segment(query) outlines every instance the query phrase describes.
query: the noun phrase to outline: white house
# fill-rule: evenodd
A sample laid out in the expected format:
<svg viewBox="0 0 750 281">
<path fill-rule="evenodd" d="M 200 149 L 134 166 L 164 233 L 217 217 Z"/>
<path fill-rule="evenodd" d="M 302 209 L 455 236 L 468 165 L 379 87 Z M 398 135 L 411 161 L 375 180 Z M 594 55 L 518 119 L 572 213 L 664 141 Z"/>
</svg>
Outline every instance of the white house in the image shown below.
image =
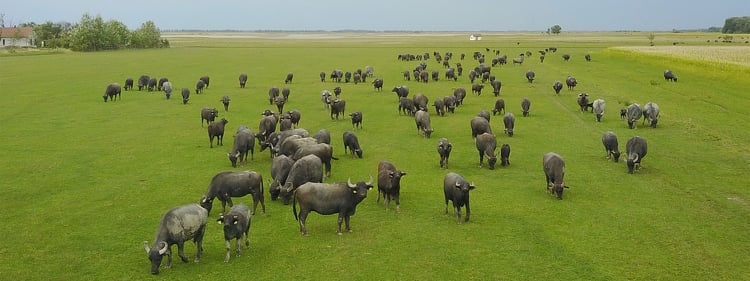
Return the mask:
<svg viewBox="0 0 750 281">
<path fill-rule="evenodd" d="M 469 40 L 472 41 L 477 41 L 482 40 L 482 35 L 480 34 L 472 34 L 469 36 Z"/>
<path fill-rule="evenodd" d="M 13 47 L 33 47 L 36 40 L 35 33 L 32 27 L 4 27 L 0 29 L 0 48 Z"/>
</svg>

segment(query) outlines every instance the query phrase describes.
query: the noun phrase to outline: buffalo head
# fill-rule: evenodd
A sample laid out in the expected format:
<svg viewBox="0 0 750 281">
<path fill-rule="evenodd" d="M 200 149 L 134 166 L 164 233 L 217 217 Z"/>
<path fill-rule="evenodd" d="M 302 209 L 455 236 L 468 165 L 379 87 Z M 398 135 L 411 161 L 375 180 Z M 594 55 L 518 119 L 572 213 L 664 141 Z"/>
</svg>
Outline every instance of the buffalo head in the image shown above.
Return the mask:
<svg viewBox="0 0 750 281">
<path fill-rule="evenodd" d="M 169 247 L 166 242 L 162 241 L 153 246 L 155 248 L 150 248 L 147 241 L 144 241 L 144 246 L 147 253 L 151 262 L 151 274 L 158 274 L 160 265 L 164 255 L 171 256 L 171 252 Z"/>
</svg>

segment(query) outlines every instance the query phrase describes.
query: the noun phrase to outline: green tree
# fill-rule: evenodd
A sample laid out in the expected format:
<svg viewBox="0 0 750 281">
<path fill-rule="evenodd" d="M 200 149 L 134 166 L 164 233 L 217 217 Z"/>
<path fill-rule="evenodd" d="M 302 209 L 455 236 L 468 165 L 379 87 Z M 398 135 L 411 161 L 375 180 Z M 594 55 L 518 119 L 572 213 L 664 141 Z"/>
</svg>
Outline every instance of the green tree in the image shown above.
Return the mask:
<svg viewBox="0 0 750 281">
<path fill-rule="evenodd" d="M 93 18 L 88 14 L 84 14 L 81 19 L 81 21 L 70 31 L 70 48 L 75 51 L 95 51 L 104 50 L 105 48 L 104 22 L 100 16 Z"/>
<path fill-rule="evenodd" d="M 555 25 L 551 27 L 550 30 L 553 34 L 560 34 L 560 33 L 562 29 L 560 25 Z"/>
<path fill-rule="evenodd" d="M 165 47 L 161 38 L 160 32 L 152 21 L 148 21 L 143 23 L 140 28 L 132 32 L 130 39 L 130 46 L 134 48 L 154 48 Z M 168 42 L 166 45 L 168 48 Z"/>
<path fill-rule="evenodd" d="M 105 24 L 104 29 L 105 27 L 104 35 L 106 36 L 105 40 L 108 48 L 106 49 L 117 49 L 126 48 L 129 43 L 131 33 L 128 29 L 126 25 L 118 21 L 110 20 Z"/>
<path fill-rule="evenodd" d="M 735 17 L 727 18 L 723 27 L 721 31 L 723 33 L 731 34 L 744 33 L 750 33 L 750 16 L 746 16 L 742 17 Z"/>
<path fill-rule="evenodd" d="M 65 39 L 69 30 L 72 26 L 71 24 L 66 22 L 55 23 L 48 21 L 42 24 L 38 24 L 33 27 L 36 34 L 37 41 L 35 42 L 38 47 L 58 48 L 65 47 L 69 47 L 65 44 L 66 40 Z"/>
</svg>

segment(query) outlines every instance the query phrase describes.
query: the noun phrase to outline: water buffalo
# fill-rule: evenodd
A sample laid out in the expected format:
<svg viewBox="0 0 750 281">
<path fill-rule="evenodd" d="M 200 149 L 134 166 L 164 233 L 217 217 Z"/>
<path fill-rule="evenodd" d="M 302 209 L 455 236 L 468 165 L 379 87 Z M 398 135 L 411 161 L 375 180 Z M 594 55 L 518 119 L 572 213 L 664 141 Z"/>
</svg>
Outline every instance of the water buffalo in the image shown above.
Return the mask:
<svg viewBox="0 0 750 281">
<path fill-rule="evenodd" d="M 346 104 L 345 100 L 340 99 L 336 99 L 331 102 L 330 115 L 331 119 L 333 120 L 335 115 L 335 120 L 338 120 L 340 115 L 344 116 L 345 112 L 345 108 Z"/>
<path fill-rule="evenodd" d="M 558 199 L 562 200 L 563 194 L 563 188 L 568 188 L 564 182 L 565 167 L 565 163 L 562 157 L 556 153 L 552 152 L 549 152 L 543 155 L 543 168 L 545 175 L 547 183 L 546 188 L 548 194 L 554 194 Z"/>
<path fill-rule="evenodd" d="M 577 85 L 577 81 L 575 77 L 569 76 L 568 76 L 566 80 L 566 84 L 569 90 L 573 90 Z"/>
<path fill-rule="evenodd" d="M 266 115 L 260 120 L 259 125 L 258 133 L 256 135 L 256 139 L 258 139 L 259 145 L 266 141 L 270 134 L 276 131 L 277 120 L 277 116 L 275 114 L 267 115 L 263 114 Z"/>
<path fill-rule="evenodd" d="M 279 96 L 280 94 L 280 90 L 277 86 L 273 86 L 268 90 L 269 104 L 270 105 L 274 103 L 275 98 Z"/>
<path fill-rule="evenodd" d="M 629 105 L 627 109 L 627 122 L 630 129 L 633 129 L 637 127 L 636 121 L 641 118 L 642 111 L 640 105 L 636 103 L 632 103 L 634 104 Z"/>
<path fill-rule="evenodd" d="M 196 94 L 200 94 L 205 88 L 205 82 L 202 80 L 198 80 L 196 83 L 196 91 L 195 89 Z"/>
<path fill-rule="evenodd" d="M 636 170 L 640 170 L 641 164 L 642 159 L 646 156 L 647 152 L 647 141 L 643 138 L 639 136 L 634 136 L 627 141 L 626 146 L 628 173 L 632 174 Z"/>
<path fill-rule="evenodd" d="M 246 73 L 241 73 L 239 76 L 239 80 L 240 88 L 245 88 L 246 83 L 248 79 L 248 77 Z"/>
<path fill-rule="evenodd" d="M 274 103 L 277 107 L 279 114 L 283 113 L 283 109 L 286 102 L 286 99 L 282 96 L 278 96 L 274 99 Z"/>
<path fill-rule="evenodd" d="M 343 78 L 344 74 L 342 70 L 334 69 L 336 70 L 331 71 L 330 75 L 330 79 L 335 82 L 340 83 L 342 78 Z"/>
<path fill-rule="evenodd" d="M 103 96 L 104 102 L 107 102 L 108 100 L 113 101 L 120 99 L 121 99 L 121 86 L 117 83 L 112 83 L 107 86 L 107 87 Z"/>
<path fill-rule="evenodd" d="M 529 83 L 533 83 L 533 82 L 535 78 L 535 72 L 531 70 L 528 70 L 525 75 L 526 78 Z"/>
<path fill-rule="evenodd" d="M 478 134 L 479 135 L 480 135 L 484 133 L 488 133 L 492 134 L 492 132 L 491 127 L 489 122 L 486 118 L 479 116 L 477 116 L 472 118 L 470 122 L 472 138 L 476 138 Z"/>
<path fill-rule="evenodd" d="M 559 93 L 563 87 L 562 83 L 559 81 L 555 81 L 555 82 L 552 87 L 556 94 L 560 94 Z"/>
<path fill-rule="evenodd" d="M 189 100 L 190 92 L 191 91 L 187 88 L 182 88 L 181 93 L 183 104 L 187 104 Z"/>
<path fill-rule="evenodd" d="M 531 104 L 531 103 L 528 97 L 524 97 L 521 102 L 522 114 L 524 117 L 528 117 Z"/>
<path fill-rule="evenodd" d="M 218 118 L 218 111 L 216 108 L 212 108 L 204 107 L 201 111 L 201 125 L 203 128 L 203 122 L 205 119 L 207 125 L 214 121 L 217 116 Z"/>
<path fill-rule="evenodd" d="M 271 169 L 271 175 L 272 181 L 269 185 L 269 192 L 270 196 L 273 201 L 277 200 L 281 191 L 282 185 L 285 184 L 291 168 L 295 161 L 289 157 L 285 155 L 279 155 L 274 157 L 272 162 Z"/>
<path fill-rule="evenodd" d="M 167 255 L 167 268 L 170 268 L 172 263 L 171 246 L 177 243 L 178 249 L 178 254 L 183 262 L 188 262 L 187 258 L 184 254 L 184 242 L 192 239 L 196 244 L 197 250 L 195 258 L 195 262 L 199 262 L 202 254 L 202 242 L 204 235 L 208 214 L 207 210 L 197 204 L 190 204 L 173 208 L 164 214 L 158 227 L 153 242 L 153 247 L 149 247 L 148 241 L 144 241 L 144 246 L 149 258 L 151 262 L 151 274 L 158 274 L 163 257 Z"/>
<path fill-rule="evenodd" d="M 621 120 L 625 119 L 627 115 L 627 108 L 621 108 L 620 111 L 620 116 Z"/>
<path fill-rule="evenodd" d="M 426 111 L 428 110 L 427 105 L 429 100 L 426 95 L 425 95 L 421 93 L 418 93 L 413 96 L 413 103 L 416 108 L 416 110 L 422 110 Z"/>
<path fill-rule="evenodd" d="M 244 237 L 245 246 L 249 248 L 250 246 L 249 237 L 249 233 L 251 222 L 251 215 L 248 206 L 242 204 L 238 204 L 231 207 L 229 213 L 221 215 L 217 222 L 223 224 L 223 229 L 226 248 L 225 262 L 229 262 L 231 250 L 231 240 L 236 238 L 236 255 L 239 257 L 241 253 L 241 241 Z"/>
<path fill-rule="evenodd" d="M 325 82 L 326 74 L 324 71 L 321 71 L 319 74 L 320 80 L 321 82 Z"/>
<path fill-rule="evenodd" d="M 284 138 L 280 138 L 276 143 L 273 148 L 277 155 L 285 155 L 291 157 L 302 147 L 309 144 L 318 144 L 317 140 L 308 136 L 304 137 L 300 135 L 292 134 Z"/>
<path fill-rule="evenodd" d="M 499 96 L 502 85 L 501 81 L 498 79 L 496 79 L 491 82 L 491 86 L 493 87 L 493 93 L 495 97 Z"/>
<path fill-rule="evenodd" d="M 593 103 L 593 112 L 595 113 L 597 122 L 601 122 L 601 119 L 604 113 L 605 107 L 605 101 L 602 99 L 595 99 Z"/>
<path fill-rule="evenodd" d="M 299 126 L 299 122 L 301 118 L 301 114 L 299 110 L 294 109 L 287 112 L 287 114 L 289 114 L 291 121 L 295 128 Z"/>
<path fill-rule="evenodd" d="M 163 84 L 162 85 L 162 89 L 165 93 L 165 96 L 167 100 L 169 100 L 173 91 L 173 87 L 171 83 L 171 82 L 168 81 Z"/>
<path fill-rule="evenodd" d="M 375 90 L 376 91 L 382 91 L 383 83 L 384 82 L 382 78 L 375 78 L 372 83 Z"/>
<path fill-rule="evenodd" d="M 447 68 L 445 72 L 445 79 L 447 80 L 451 80 L 457 81 L 457 76 L 454 68 Z"/>
<path fill-rule="evenodd" d="M 313 154 L 319 157 L 324 165 L 325 173 L 326 178 L 331 176 L 331 160 L 337 160 L 339 159 L 333 156 L 333 149 L 331 145 L 322 143 L 316 143 L 314 144 L 306 144 L 297 149 L 291 157 L 295 161 L 303 157 L 308 155 Z"/>
<path fill-rule="evenodd" d="M 288 101 L 290 94 L 290 89 L 289 87 L 285 87 L 281 89 L 281 95 L 284 99 Z"/>
<path fill-rule="evenodd" d="M 335 88 L 334 86 L 333 92 L 336 98 L 340 98 L 338 97 L 340 96 L 342 92 L 342 88 L 340 86 L 336 86 Z"/>
<path fill-rule="evenodd" d="M 403 112 L 404 115 L 411 115 L 413 116 L 416 112 L 417 111 L 413 100 L 406 97 L 400 97 L 399 100 L 399 105 L 398 109 L 400 116 Z"/>
<path fill-rule="evenodd" d="M 356 154 L 358 158 L 362 158 L 362 154 L 363 152 L 361 148 L 357 137 L 355 133 L 350 131 L 345 131 L 343 134 L 343 141 L 345 153 L 346 155 L 347 149 L 348 149 L 352 157 Z"/>
<path fill-rule="evenodd" d="M 509 158 L 510 152 L 511 152 L 509 144 L 506 143 L 501 146 L 500 154 L 501 156 L 501 166 L 505 166 L 510 165 Z"/>
<path fill-rule="evenodd" d="M 350 221 L 350 217 L 355 214 L 356 208 L 359 203 L 366 198 L 368 190 L 372 189 L 372 176 L 368 182 L 358 182 L 354 184 L 349 180 L 345 183 L 307 183 L 300 186 L 294 194 L 293 211 L 295 218 L 299 221 L 300 231 L 304 236 L 308 235 L 307 230 L 305 225 L 308 214 L 312 211 L 325 215 L 338 213 L 338 225 L 337 234 L 342 235 L 341 223 L 345 222 L 347 231 L 351 233 Z M 296 202 L 299 202 L 300 211 L 298 216 Z"/>
<path fill-rule="evenodd" d="M 392 89 L 392 92 L 396 93 L 397 97 L 407 97 L 409 93 L 409 89 L 407 86 L 403 85 L 404 86 L 397 86 Z"/>
<path fill-rule="evenodd" d="M 678 78 L 672 71 L 667 69 L 666 71 L 665 69 L 663 76 L 664 74 L 664 79 L 667 81 L 677 82 Z"/>
<path fill-rule="evenodd" d="M 330 91 L 326 90 L 322 90 L 321 93 L 321 100 L 324 105 L 324 109 L 327 110 L 328 110 L 332 100 L 331 98 L 332 94 Z"/>
<path fill-rule="evenodd" d="M 602 143 L 604 146 L 606 154 L 606 159 L 612 158 L 614 162 L 618 162 L 620 155 L 618 141 L 617 137 L 614 132 L 608 131 L 603 134 L 602 139 Z"/>
<path fill-rule="evenodd" d="M 651 102 L 647 102 L 644 106 L 642 114 L 643 114 L 643 119 L 644 117 L 642 124 L 643 124 L 647 121 L 649 121 L 652 128 L 656 128 L 658 122 L 659 112 L 659 106 L 655 103 Z"/>
<path fill-rule="evenodd" d="M 484 87 L 484 85 L 474 83 L 476 84 L 472 84 L 472 93 L 477 94 L 475 95 L 480 96 L 482 91 Z"/>
<path fill-rule="evenodd" d="M 126 78 L 124 85 L 124 87 L 123 87 L 125 91 L 129 91 L 133 89 L 134 81 L 132 78 Z"/>
<path fill-rule="evenodd" d="M 353 75 L 353 82 L 355 85 L 361 83 L 362 81 L 362 75 L 360 73 L 356 72 Z"/>
<path fill-rule="evenodd" d="M 226 213 L 226 205 L 233 206 L 232 197 L 242 197 L 246 195 L 251 194 L 253 198 L 253 209 L 252 214 L 256 213 L 258 202 L 261 203 L 263 213 L 265 214 L 265 206 L 263 194 L 263 180 L 261 174 L 254 171 L 241 171 L 237 172 L 231 171 L 220 172 L 213 177 L 204 196 L 201 198 L 200 205 L 206 209 L 210 213 L 214 198 L 218 198 L 222 203 L 222 213 Z"/>
<path fill-rule="evenodd" d="M 448 202 L 452 201 L 458 225 L 461 224 L 461 207 L 465 207 L 466 214 L 464 221 L 469 222 L 471 212 L 469 198 L 469 191 L 475 189 L 475 185 L 467 182 L 463 176 L 453 172 L 449 172 L 444 178 L 444 187 L 445 209 L 445 215 L 448 215 Z"/>
<path fill-rule="evenodd" d="M 206 76 L 203 76 L 199 78 L 199 80 L 204 82 L 205 88 L 208 88 L 210 84 L 210 77 Z"/>
<path fill-rule="evenodd" d="M 390 200 L 396 200 L 396 209 L 398 213 L 400 210 L 400 183 L 401 177 L 407 175 L 406 171 L 398 170 L 395 165 L 388 161 L 383 160 L 379 162 L 378 169 L 378 191 L 379 193 L 377 202 L 380 202 L 380 194 L 383 194 L 386 210 L 390 210 Z"/>
<path fill-rule="evenodd" d="M 210 146 L 212 149 L 213 145 L 213 140 L 215 136 L 217 139 L 217 145 L 223 146 L 223 138 L 225 126 L 228 122 L 225 118 L 223 118 L 217 122 L 213 122 L 208 125 L 207 129 L 210 142 Z"/>
<path fill-rule="evenodd" d="M 454 113 L 455 113 L 456 103 L 456 97 L 452 95 L 448 96 L 445 96 L 443 99 L 444 104 L 447 112 Z"/>
<path fill-rule="evenodd" d="M 521 66 L 524 61 L 524 57 L 522 56 L 518 57 L 517 57 L 512 60 L 514 65 L 517 64 Z"/>
<path fill-rule="evenodd" d="M 434 130 L 431 126 L 430 117 L 428 112 L 426 111 L 420 110 L 415 113 L 415 121 L 418 132 L 418 134 L 424 134 L 424 137 L 429 138 L 430 138 L 431 134 Z"/>
<path fill-rule="evenodd" d="M 226 112 L 227 110 L 228 112 L 229 105 L 231 100 L 229 96 L 228 95 L 224 95 L 220 101 L 221 101 L 224 106 Z"/>
<path fill-rule="evenodd" d="M 308 182 L 314 182 L 319 183 L 323 182 L 323 168 L 321 159 L 313 154 L 309 154 L 294 161 L 284 184 L 280 189 L 279 197 L 281 198 L 284 205 L 288 205 L 291 198 L 295 190 L 300 186 Z"/>
<path fill-rule="evenodd" d="M 345 83 L 349 83 L 350 82 L 352 77 L 352 73 L 348 71 L 346 73 L 345 71 L 344 77 Z"/>
<path fill-rule="evenodd" d="M 440 167 L 443 168 L 448 168 L 448 162 L 452 149 L 452 145 L 447 138 L 440 138 L 438 142 L 437 149 L 437 151 L 440 157 Z"/>
<path fill-rule="evenodd" d="M 514 133 L 514 128 L 515 118 L 513 113 L 509 112 L 507 112 L 504 117 L 503 120 L 505 128 L 504 132 L 510 137 L 512 137 Z"/>
<path fill-rule="evenodd" d="M 292 83 L 293 77 L 294 76 L 292 72 L 288 72 L 284 81 L 285 84 L 288 84 Z"/>
<path fill-rule="evenodd" d="M 157 90 L 162 92 L 164 83 L 168 82 L 169 81 L 168 78 L 164 77 L 159 79 L 157 85 Z"/>
<path fill-rule="evenodd" d="M 590 62 L 591 60 L 591 55 L 587 53 L 584 57 L 587 62 Z"/>
<path fill-rule="evenodd" d="M 586 112 L 588 108 L 589 104 L 589 95 L 586 93 L 580 93 L 577 98 L 577 104 L 579 105 L 581 113 L 582 112 Z"/>
<path fill-rule="evenodd" d="M 330 133 L 329 131 L 325 129 L 322 129 L 320 130 L 314 134 L 313 138 L 318 142 L 316 143 L 325 143 L 330 145 L 331 141 Z"/>
<path fill-rule="evenodd" d="M 492 111 L 494 116 L 495 115 L 498 114 L 502 114 L 505 110 L 505 103 L 504 99 L 501 98 L 496 100 L 495 105 Z"/>
<path fill-rule="evenodd" d="M 572 57 L 568 54 L 563 54 L 562 57 L 564 60 L 565 61 L 570 61 L 568 60 Z"/>
<path fill-rule="evenodd" d="M 252 131 L 248 128 L 243 126 L 244 128 L 239 129 L 234 137 L 234 144 L 231 152 L 227 153 L 228 158 L 232 164 L 232 167 L 237 167 L 238 158 L 240 164 L 243 165 L 246 163 L 246 158 L 249 151 L 251 158 L 251 160 L 254 159 L 254 154 L 255 136 Z"/>
<path fill-rule="evenodd" d="M 353 128 L 357 128 L 361 129 L 362 127 L 362 123 L 363 119 L 362 112 L 358 111 L 357 111 L 350 114 L 349 115 L 351 118 Z"/>
<path fill-rule="evenodd" d="M 438 99 L 435 100 L 433 106 L 434 106 L 436 110 L 436 114 L 440 116 L 445 116 L 445 108 L 446 110 L 445 104 L 443 99 L 438 98 Z"/>
<path fill-rule="evenodd" d="M 365 66 L 364 77 L 372 77 L 374 74 L 374 67 L 372 66 Z"/>
<path fill-rule="evenodd" d="M 148 84 L 150 79 L 150 76 L 146 75 L 141 75 L 138 80 L 138 90 L 140 91 L 147 87 Z"/>
<path fill-rule="evenodd" d="M 497 160 L 497 154 L 494 152 L 497 146 L 497 142 L 496 138 L 493 134 L 489 133 L 484 133 L 476 136 L 475 144 L 478 151 L 480 160 L 479 165 L 481 168 L 483 165 L 484 157 L 487 157 L 488 166 L 490 170 L 494 170 L 495 164 Z"/>
</svg>

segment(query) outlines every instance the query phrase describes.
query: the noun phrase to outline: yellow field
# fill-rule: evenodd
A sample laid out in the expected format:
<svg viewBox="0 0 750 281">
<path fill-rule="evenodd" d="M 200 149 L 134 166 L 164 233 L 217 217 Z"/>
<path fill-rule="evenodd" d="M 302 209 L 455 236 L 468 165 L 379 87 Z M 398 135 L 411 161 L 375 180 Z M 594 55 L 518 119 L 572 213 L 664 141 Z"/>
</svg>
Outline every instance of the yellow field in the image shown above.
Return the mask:
<svg viewBox="0 0 750 281">
<path fill-rule="evenodd" d="M 647 46 L 643 47 L 616 47 L 615 49 L 625 50 L 683 58 L 720 63 L 726 63 L 746 66 L 750 66 L 750 46 Z"/>
</svg>

